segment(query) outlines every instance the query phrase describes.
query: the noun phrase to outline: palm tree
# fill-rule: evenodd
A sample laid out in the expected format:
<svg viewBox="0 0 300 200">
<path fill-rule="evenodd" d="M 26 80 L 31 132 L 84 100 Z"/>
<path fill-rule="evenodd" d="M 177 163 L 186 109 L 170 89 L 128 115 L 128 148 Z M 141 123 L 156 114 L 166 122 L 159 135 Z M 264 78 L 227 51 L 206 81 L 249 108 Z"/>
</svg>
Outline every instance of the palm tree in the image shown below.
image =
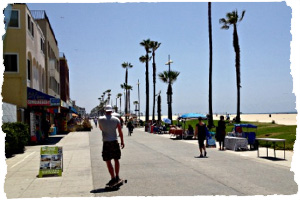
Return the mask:
<svg viewBox="0 0 300 200">
<path fill-rule="evenodd" d="M 213 118 L 212 101 L 212 31 L 211 14 L 211 2 L 208 2 L 208 15 L 209 33 L 209 109 L 208 126 L 209 130 L 210 128 L 214 127 Z"/>
<path fill-rule="evenodd" d="M 125 83 L 123 84 L 121 84 L 121 88 L 125 90 L 126 92 L 127 90 L 127 97 L 125 94 L 125 101 L 127 105 L 125 105 L 125 120 L 127 123 L 127 120 L 128 116 L 126 114 L 128 114 L 128 110 L 126 108 L 128 108 L 130 112 L 130 90 L 132 90 L 132 86 L 128 85 Z"/>
<path fill-rule="evenodd" d="M 125 83 L 127 86 L 128 82 L 128 68 L 132 68 L 133 66 L 132 64 L 127 62 L 123 62 L 122 65 L 122 67 L 126 69 L 125 78 Z M 126 99 L 125 106 L 125 121 L 127 121 L 127 117 L 126 115 L 128 111 L 128 104 L 127 99 L 128 101 L 127 95 L 128 97 L 128 92 L 126 88 L 125 89 L 125 96 L 126 94 L 125 101 Z"/>
<path fill-rule="evenodd" d="M 145 71 L 146 77 L 146 113 L 145 120 L 147 124 L 149 120 L 149 74 L 149 65 L 148 63 L 150 59 L 149 58 L 149 53 L 151 53 L 150 48 L 150 39 L 146 39 L 148 40 L 144 40 L 139 44 L 144 47 L 146 52 L 145 56 L 140 57 L 140 59 L 139 60 L 144 63 L 146 63 L 146 73 Z"/>
<path fill-rule="evenodd" d="M 170 71 L 170 74 L 169 71 L 165 71 L 163 72 L 158 74 L 160 80 L 161 80 L 165 83 L 169 84 L 168 89 L 168 90 L 167 94 L 171 94 L 169 95 L 170 101 L 169 99 L 170 104 L 168 106 L 168 117 L 171 121 L 172 124 L 172 93 L 172 84 L 176 81 L 178 76 L 179 76 L 180 72 L 174 71 Z"/>
<path fill-rule="evenodd" d="M 161 90 L 158 94 L 157 105 L 158 120 L 158 123 L 162 122 L 161 121 L 161 94 L 160 96 L 161 92 Z"/>
<path fill-rule="evenodd" d="M 130 114 L 130 89 L 131 91 L 133 87 L 131 85 L 127 85 L 126 89 L 128 92 L 128 98 L 127 103 L 128 101 L 128 108 Z"/>
<path fill-rule="evenodd" d="M 152 121 L 156 120 L 155 119 L 155 104 L 156 100 L 155 102 L 156 90 L 156 70 L 155 55 L 155 51 L 160 47 L 161 43 L 159 43 L 156 41 L 151 41 L 150 43 L 150 47 L 152 51 L 152 57 L 153 61 L 152 59 L 153 71 L 153 104 Z"/>
<path fill-rule="evenodd" d="M 118 99 L 119 97 L 120 101 L 120 110 L 119 108 L 121 114 L 121 101 L 122 93 L 118 93 L 117 96 Z"/>
<path fill-rule="evenodd" d="M 242 21 L 243 18 L 245 14 L 245 10 L 243 11 L 241 17 L 239 17 L 238 12 L 237 10 L 226 14 L 226 20 L 225 18 L 221 18 L 219 21 L 220 24 L 223 24 L 221 28 L 222 29 L 226 29 L 227 31 L 230 27 L 230 25 L 233 25 L 233 45 L 236 56 L 235 61 L 236 72 L 237 88 L 237 111 L 236 122 L 239 123 L 240 121 L 240 90 L 241 86 L 240 67 L 240 50 L 238 37 L 237 28 L 237 23 L 241 21 Z"/>
</svg>

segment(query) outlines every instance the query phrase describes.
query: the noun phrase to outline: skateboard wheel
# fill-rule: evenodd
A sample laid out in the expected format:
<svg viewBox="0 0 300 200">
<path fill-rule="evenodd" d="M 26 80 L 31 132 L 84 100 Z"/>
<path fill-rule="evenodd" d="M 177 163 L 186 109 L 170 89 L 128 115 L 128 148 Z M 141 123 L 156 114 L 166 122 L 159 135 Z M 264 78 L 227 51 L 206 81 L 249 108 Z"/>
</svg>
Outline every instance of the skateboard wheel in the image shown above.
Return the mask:
<svg viewBox="0 0 300 200">
<path fill-rule="evenodd" d="M 127 180 L 124 180 L 125 183 L 127 183 Z"/>
</svg>

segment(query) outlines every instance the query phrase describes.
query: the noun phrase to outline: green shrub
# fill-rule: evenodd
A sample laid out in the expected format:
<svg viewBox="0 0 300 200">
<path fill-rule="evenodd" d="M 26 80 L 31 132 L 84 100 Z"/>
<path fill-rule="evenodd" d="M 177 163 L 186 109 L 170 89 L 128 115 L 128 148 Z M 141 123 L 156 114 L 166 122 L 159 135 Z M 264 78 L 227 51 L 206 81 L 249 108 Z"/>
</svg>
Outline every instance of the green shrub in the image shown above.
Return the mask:
<svg viewBox="0 0 300 200">
<path fill-rule="evenodd" d="M 3 123 L 2 127 L 2 131 L 6 134 L 5 141 L 5 151 L 6 157 L 10 156 L 17 153 L 21 153 L 24 152 L 24 148 L 28 143 L 30 138 L 29 127 L 28 125 L 20 122 L 17 122 L 13 123 Z"/>
</svg>

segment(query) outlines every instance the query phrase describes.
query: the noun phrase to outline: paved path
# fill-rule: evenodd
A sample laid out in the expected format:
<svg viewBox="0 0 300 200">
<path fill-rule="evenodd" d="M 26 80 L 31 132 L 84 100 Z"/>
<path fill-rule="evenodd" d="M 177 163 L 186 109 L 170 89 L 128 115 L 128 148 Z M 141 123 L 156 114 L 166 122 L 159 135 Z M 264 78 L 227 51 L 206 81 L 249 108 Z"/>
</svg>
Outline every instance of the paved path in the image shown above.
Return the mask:
<svg viewBox="0 0 300 200">
<path fill-rule="evenodd" d="M 63 146 L 64 160 L 64 169 L 62 177 L 37 178 L 40 159 L 40 146 L 29 146 L 24 154 L 20 154 L 6 160 L 7 166 L 7 175 L 5 180 L 4 191 L 8 198 L 69 197 L 121 196 L 173 196 L 214 195 L 247 195 L 296 194 L 298 189 L 294 179 L 294 173 L 290 171 L 290 159 L 287 155 L 288 161 L 271 161 L 250 155 L 257 152 L 244 152 L 248 156 L 242 156 L 243 152 L 220 151 L 216 149 L 208 149 L 208 159 L 198 159 L 193 157 L 198 155 L 198 147 L 194 140 L 171 140 L 168 135 L 157 135 L 146 133 L 139 129 L 134 130 L 133 136 L 127 136 L 127 132 L 124 128 L 125 148 L 122 152 L 121 167 L 121 177 L 128 179 L 128 183 L 121 187 L 119 191 L 106 192 L 103 188 L 110 178 L 104 162 L 101 157 L 102 144 L 100 131 L 94 128 L 91 132 L 73 132 L 66 135 L 59 135 L 54 138 L 60 141 L 55 146 Z"/>
</svg>

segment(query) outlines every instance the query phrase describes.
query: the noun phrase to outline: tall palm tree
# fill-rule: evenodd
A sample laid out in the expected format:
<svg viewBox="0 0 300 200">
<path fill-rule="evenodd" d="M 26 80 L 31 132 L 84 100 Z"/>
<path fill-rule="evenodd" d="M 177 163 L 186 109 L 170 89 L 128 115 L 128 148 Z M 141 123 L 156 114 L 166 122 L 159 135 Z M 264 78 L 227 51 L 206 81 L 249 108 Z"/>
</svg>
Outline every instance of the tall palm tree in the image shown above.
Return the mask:
<svg viewBox="0 0 300 200">
<path fill-rule="evenodd" d="M 128 105 L 129 115 L 130 113 L 130 89 L 131 91 L 133 87 L 131 85 L 127 85 L 126 89 L 128 92 L 128 98 L 127 103 L 128 101 Z"/>
<path fill-rule="evenodd" d="M 213 118 L 212 101 L 212 54 L 213 56 L 212 49 L 212 30 L 211 13 L 211 2 L 208 2 L 208 15 L 209 33 L 209 112 L 208 123 L 208 127 L 209 129 L 213 127 L 214 127 Z"/>
<path fill-rule="evenodd" d="M 170 104 L 168 106 L 168 117 L 171 121 L 172 124 L 172 94 L 172 86 L 173 84 L 177 79 L 180 73 L 181 72 L 174 71 L 170 71 L 170 74 L 169 71 L 165 71 L 163 72 L 158 74 L 160 80 L 164 82 L 165 83 L 169 84 L 168 91 L 167 94 L 170 94 Z M 168 83 L 172 83 L 170 84 Z"/>
<path fill-rule="evenodd" d="M 144 47 L 146 52 L 145 56 L 140 57 L 140 61 L 145 63 L 146 65 L 146 73 L 145 71 L 146 77 L 146 113 L 145 120 L 147 124 L 149 120 L 149 74 L 148 76 L 149 72 L 149 53 L 151 53 L 150 48 L 150 39 L 146 39 L 148 40 L 142 40 L 144 41 L 140 42 L 140 45 Z"/>
<path fill-rule="evenodd" d="M 160 47 L 161 43 L 159 43 L 156 41 L 151 41 L 150 43 L 150 47 L 152 51 L 152 57 L 153 73 L 153 104 L 152 121 L 156 120 L 155 119 L 155 104 L 156 100 L 155 102 L 156 88 L 156 70 L 155 55 L 155 51 Z"/>
<path fill-rule="evenodd" d="M 117 96 L 118 99 L 119 97 L 120 101 L 120 110 L 119 108 L 121 114 L 121 101 L 122 93 L 118 93 Z"/>
<path fill-rule="evenodd" d="M 122 65 L 122 67 L 126 69 L 125 78 L 125 84 L 128 85 L 128 69 L 133 67 L 133 65 L 132 64 L 127 62 L 123 62 Z M 128 97 L 128 91 L 125 87 L 125 96 L 126 94 L 125 101 L 126 99 L 125 106 L 125 121 L 127 121 L 127 117 L 126 115 L 128 111 L 128 104 L 127 99 L 128 101 L 127 95 Z"/>
<path fill-rule="evenodd" d="M 161 94 L 160 96 L 161 92 L 161 90 L 158 94 L 157 105 L 158 120 L 158 123 L 162 122 L 161 121 Z"/>
<path fill-rule="evenodd" d="M 241 21 L 242 21 L 243 18 L 245 14 L 245 10 L 242 11 L 242 13 L 241 17 L 239 17 L 238 12 L 237 10 L 226 14 L 226 20 L 225 18 L 221 18 L 219 21 L 220 24 L 223 24 L 221 28 L 222 29 L 228 30 L 232 24 L 233 28 L 233 45 L 236 56 L 235 61 L 236 72 L 237 88 L 237 111 L 236 122 L 239 123 L 240 121 L 240 90 L 241 86 L 240 67 L 240 51 L 238 35 L 237 30 L 237 23 Z"/>
</svg>

